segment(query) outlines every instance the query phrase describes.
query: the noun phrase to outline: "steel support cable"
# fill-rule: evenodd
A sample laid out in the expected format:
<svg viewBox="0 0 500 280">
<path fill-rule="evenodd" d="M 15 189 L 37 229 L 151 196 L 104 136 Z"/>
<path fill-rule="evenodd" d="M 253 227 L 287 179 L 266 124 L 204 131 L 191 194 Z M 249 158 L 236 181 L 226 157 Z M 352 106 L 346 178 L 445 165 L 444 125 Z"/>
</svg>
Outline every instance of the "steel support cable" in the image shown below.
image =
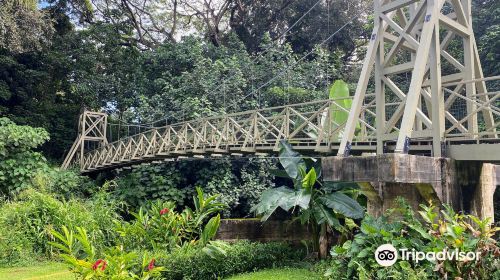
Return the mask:
<svg viewBox="0 0 500 280">
<path fill-rule="evenodd" d="M 324 0 L 319 0 L 307 11 L 296 21 L 289 27 L 280 35 L 275 39 L 273 40 L 278 40 L 284 38 L 282 37 L 286 37 L 287 33 L 290 31 L 308 15 L 312 10 Z M 214 89 L 206 96 L 209 96 L 215 93 L 216 93 L 216 91 L 222 87 L 222 84 L 225 84 L 225 81 L 233 78 L 237 75 L 235 74 L 225 79 Z M 258 53 L 257 57 L 254 58 L 251 62 L 251 64 L 255 63 L 261 56 L 269 51 L 269 49 L 267 49 L 262 52 Z"/>
<path fill-rule="evenodd" d="M 260 86 L 255 90 L 246 95 L 238 100 L 243 100 L 253 95 L 259 90 L 268 85 L 281 76 L 286 73 L 291 69 L 295 67 L 298 63 L 302 62 L 307 57 L 315 52 L 315 50 L 314 49 L 309 52 L 303 56 L 293 64 L 282 71 Z M 341 31 L 348 25 L 352 23 L 355 19 L 359 17 L 359 15 L 355 15 L 347 22 L 334 32 L 328 37 L 319 44 L 316 46 L 321 46 L 323 45 L 331 39 Z M 234 102 L 229 106 L 228 105 L 228 109 L 234 106 L 234 105 L 238 105 L 240 103 Z"/>
<path fill-rule="evenodd" d="M 278 40 L 286 36 L 288 32 L 292 30 L 298 24 L 317 6 L 324 0 L 319 0 L 307 11 L 297 20 L 291 25 L 279 36 L 274 40 Z M 207 97 L 216 93 L 216 91 L 222 87 L 226 82 L 228 80 L 233 78 L 237 75 L 235 74 L 225 79 L 218 85 L 218 86 L 207 95 L 206 94 Z M 255 63 L 261 56 L 269 51 L 269 49 L 267 49 L 262 52 L 258 53 L 257 57 L 252 60 L 251 64 Z M 145 124 L 154 124 L 161 121 L 165 121 L 168 117 L 167 118 L 164 118 L 147 123 Z M 172 114 L 169 117 L 171 117 L 176 115 Z"/>
</svg>

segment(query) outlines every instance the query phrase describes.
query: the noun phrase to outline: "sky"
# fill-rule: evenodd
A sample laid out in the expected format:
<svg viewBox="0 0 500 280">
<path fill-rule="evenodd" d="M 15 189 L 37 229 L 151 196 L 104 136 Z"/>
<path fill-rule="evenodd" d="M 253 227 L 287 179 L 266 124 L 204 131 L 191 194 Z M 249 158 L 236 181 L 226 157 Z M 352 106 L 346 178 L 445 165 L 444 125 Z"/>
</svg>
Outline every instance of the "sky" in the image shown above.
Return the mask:
<svg viewBox="0 0 500 280">
<path fill-rule="evenodd" d="M 49 4 L 48 5 L 47 1 L 42 0 L 38 2 L 38 5 L 39 9 L 47 7 Z"/>
</svg>

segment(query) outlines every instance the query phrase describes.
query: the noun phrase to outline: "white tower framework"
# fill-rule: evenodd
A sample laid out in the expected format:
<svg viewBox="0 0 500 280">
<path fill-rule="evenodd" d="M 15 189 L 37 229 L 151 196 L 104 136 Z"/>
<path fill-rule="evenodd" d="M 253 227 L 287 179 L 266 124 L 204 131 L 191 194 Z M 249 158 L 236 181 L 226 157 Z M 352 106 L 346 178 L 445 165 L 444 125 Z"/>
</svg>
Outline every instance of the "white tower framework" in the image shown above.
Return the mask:
<svg viewBox="0 0 500 280">
<path fill-rule="evenodd" d="M 432 139 L 432 152 L 435 157 L 442 157 L 442 144 L 449 132 L 457 132 L 466 139 L 476 139 L 483 133 L 486 137 L 497 138 L 494 118 L 490 106 L 498 96 L 489 99 L 486 88 L 472 27 L 471 0 L 374 0 L 374 28 L 367 52 L 338 154 L 345 156 L 349 155 L 351 143 L 356 137 L 356 126 L 361 121 L 362 105 L 376 101 L 376 126 L 377 154 L 384 153 L 384 141 L 396 141 L 395 153 L 408 153 L 410 141 L 414 139 Z M 450 111 L 452 106 L 459 98 L 464 108 L 460 117 Z M 373 73 L 375 94 L 366 94 Z M 485 128 L 479 131 L 478 126 L 478 118 Z M 392 101 L 396 105 L 390 107 Z"/>
<path fill-rule="evenodd" d="M 93 142 L 99 146 L 103 146 L 109 143 L 108 142 L 106 137 L 107 121 L 107 114 L 98 112 L 93 112 L 84 110 L 82 114 L 80 115 L 78 125 L 78 137 L 74 142 L 62 165 L 62 169 L 67 169 L 70 165 L 75 157 L 76 157 L 78 163 L 82 166 L 83 165 L 85 149 L 85 144 Z"/>
</svg>

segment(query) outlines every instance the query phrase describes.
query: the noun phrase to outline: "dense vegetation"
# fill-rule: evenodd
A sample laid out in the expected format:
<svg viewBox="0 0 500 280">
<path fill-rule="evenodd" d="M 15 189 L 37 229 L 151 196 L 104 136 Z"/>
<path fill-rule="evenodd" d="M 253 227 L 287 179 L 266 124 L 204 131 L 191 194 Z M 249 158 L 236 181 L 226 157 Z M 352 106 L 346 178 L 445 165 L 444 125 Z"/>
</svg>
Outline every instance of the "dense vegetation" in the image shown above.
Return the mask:
<svg viewBox="0 0 500 280">
<path fill-rule="evenodd" d="M 297 267 L 328 279 L 418 279 L 498 277 L 500 249 L 493 238 L 498 229 L 472 216 L 464 216 L 447 208 L 438 216 L 434 207 L 422 206 L 419 219 L 407 206 L 391 210 L 385 217 L 375 218 L 364 215 L 363 200 L 357 185 L 322 181 L 319 163 L 292 150 L 286 143 L 282 143 L 281 159 L 189 160 L 139 166 L 119 172 L 100 173 L 96 178 L 83 177 L 73 170 L 61 170 L 57 167 L 75 138 L 77 116 L 83 108 L 107 111 L 116 138 L 122 123 L 146 123 L 157 120 L 167 123 L 237 111 L 327 98 L 333 94 L 348 95 L 356 81 L 365 45 L 371 33 L 371 0 L 329 0 L 320 2 L 303 0 L 271 1 L 234 0 L 204 1 L 167 0 L 159 1 L 111 0 L 0 0 L 0 266 L 22 266 L 50 260 L 64 260 L 77 275 L 91 279 L 215 279 L 266 268 Z M 313 255 L 307 246 L 294 247 L 286 243 L 255 243 L 242 241 L 232 244 L 213 240 L 222 218 L 256 216 L 265 219 L 286 217 L 313 228 Z M 380 269 L 371 256 L 377 246 L 388 242 L 431 252 L 447 248 L 482 252 L 481 262 L 472 263 L 448 262 L 401 262 L 388 269 Z M 473 0 L 476 38 L 486 76 L 499 75 L 500 1 Z M 341 236 L 328 257 L 321 241 L 334 231 Z M 405 219 L 395 221 L 388 218 L 396 213 Z M 314 264 L 318 257 L 327 259 Z M 333 33 L 344 25 L 342 32 Z"/>
</svg>

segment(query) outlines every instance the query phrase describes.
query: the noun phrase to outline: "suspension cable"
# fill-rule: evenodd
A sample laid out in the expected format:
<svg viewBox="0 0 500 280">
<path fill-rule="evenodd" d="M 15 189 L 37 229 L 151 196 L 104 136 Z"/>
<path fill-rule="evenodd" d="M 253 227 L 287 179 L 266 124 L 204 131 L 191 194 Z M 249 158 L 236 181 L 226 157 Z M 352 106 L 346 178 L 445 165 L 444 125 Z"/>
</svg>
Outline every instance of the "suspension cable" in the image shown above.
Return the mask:
<svg viewBox="0 0 500 280">
<path fill-rule="evenodd" d="M 268 85 L 291 69 L 295 67 L 296 65 L 315 52 L 314 48 L 312 50 L 303 56 L 298 60 L 294 63 L 276 75 L 266 82 L 264 83 L 255 90 L 244 96 L 243 98 L 239 99 L 240 100 L 244 100 L 248 97 L 254 95 L 256 91 L 261 89 Z M 347 22 L 334 32 L 328 37 L 319 44 L 316 46 L 321 46 L 323 45 L 331 39 L 341 31 L 348 25 L 352 23 L 357 17 L 358 19 L 358 15 L 355 15 Z M 233 102 L 232 104 L 227 107 L 230 108 L 234 106 L 240 104 L 236 102 Z"/>
</svg>

